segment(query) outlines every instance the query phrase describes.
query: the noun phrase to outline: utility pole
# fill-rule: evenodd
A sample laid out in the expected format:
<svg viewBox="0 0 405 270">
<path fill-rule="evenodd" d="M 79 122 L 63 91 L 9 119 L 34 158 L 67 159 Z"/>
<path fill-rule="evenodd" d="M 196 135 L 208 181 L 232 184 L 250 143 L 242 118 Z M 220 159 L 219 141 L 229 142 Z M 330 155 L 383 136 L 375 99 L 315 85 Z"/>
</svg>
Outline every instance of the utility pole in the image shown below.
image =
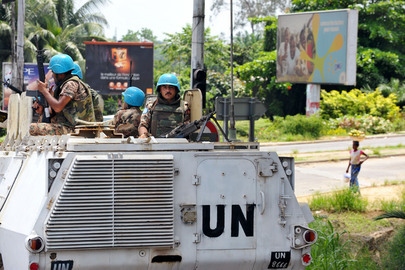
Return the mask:
<svg viewBox="0 0 405 270">
<path fill-rule="evenodd" d="M 13 85 L 22 90 L 23 90 L 24 78 L 23 79 L 24 59 L 24 32 L 25 4 L 25 0 L 20 0 L 12 3 L 13 13 L 17 13 L 17 16 L 13 16 L 11 21 L 12 25 L 12 77 Z M 16 23 L 15 18 L 18 18 Z"/>
<path fill-rule="evenodd" d="M 194 0 L 193 7 L 193 14 L 192 37 L 192 52 L 191 65 L 191 69 L 204 69 L 204 28 L 205 6 L 205 0 Z M 191 83 L 193 80 L 193 72 L 191 72 Z"/>
<path fill-rule="evenodd" d="M 231 50 L 230 56 L 231 55 L 230 61 L 231 67 L 231 95 L 230 114 L 230 123 L 229 134 L 228 138 L 232 141 L 235 141 L 236 139 L 235 117 L 234 106 L 234 84 L 233 63 L 233 1 L 231 0 L 230 3 L 230 36 L 231 42 L 230 46 Z"/>
<path fill-rule="evenodd" d="M 204 29 L 205 7 L 205 0 L 194 0 L 193 5 L 193 14 L 192 37 L 192 41 L 191 68 L 191 76 L 190 80 L 191 84 L 191 89 L 200 89 L 202 96 L 202 107 L 205 107 L 206 101 L 206 91 L 207 86 L 206 84 L 207 74 L 204 63 Z"/>
</svg>

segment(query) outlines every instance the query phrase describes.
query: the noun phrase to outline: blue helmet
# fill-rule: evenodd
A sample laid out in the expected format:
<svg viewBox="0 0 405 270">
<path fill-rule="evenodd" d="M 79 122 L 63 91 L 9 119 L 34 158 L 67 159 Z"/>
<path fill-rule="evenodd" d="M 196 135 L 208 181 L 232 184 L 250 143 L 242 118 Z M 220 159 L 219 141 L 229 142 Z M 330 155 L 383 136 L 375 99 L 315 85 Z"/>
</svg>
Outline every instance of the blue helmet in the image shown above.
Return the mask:
<svg viewBox="0 0 405 270">
<path fill-rule="evenodd" d="M 78 76 L 81 80 L 83 79 L 83 75 L 80 67 L 77 63 L 74 63 L 74 70 L 70 73 L 73 75 L 74 75 Z"/>
<path fill-rule="evenodd" d="M 180 85 L 176 75 L 168 73 L 167 73 L 160 76 L 158 81 L 157 84 L 157 89 L 156 87 L 157 92 L 160 92 L 160 86 L 163 85 L 171 85 L 175 87 L 176 87 L 177 94 L 180 90 Z"/>
<path fill-rule="evenodd" d="M 143 91 L 140 89 L 136 87 L 130 86 L 132 87 L 128 87 L 122 94 L 126 103 L 131 106 L 142 106 L 142 105 L 144 102 L 145 95 Z"/>
<path fill-rule="evenodd" d="M 52 70 L 55 74 L 62 74 L 75 69 L 74 63 L 72 58 L 69 55 L 65 54 L 57 54 L 51 58 L 48 69 Z"/>
</svg>

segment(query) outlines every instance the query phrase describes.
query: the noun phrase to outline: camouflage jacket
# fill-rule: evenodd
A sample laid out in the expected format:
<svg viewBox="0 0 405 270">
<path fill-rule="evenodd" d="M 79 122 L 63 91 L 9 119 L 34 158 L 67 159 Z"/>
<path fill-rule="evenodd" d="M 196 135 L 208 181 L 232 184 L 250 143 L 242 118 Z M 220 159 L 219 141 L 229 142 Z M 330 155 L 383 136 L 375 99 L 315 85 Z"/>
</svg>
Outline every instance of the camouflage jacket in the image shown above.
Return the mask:
<svg viewBox="0 0 405 270">
<path fill-rule="evenodd" d="M 56 113 L 54 117 L 52 117 L 51 122 L 61 124 L 65 126 L 73 127 L 76 126 L 76 120 L 79 119 L 85 121 L 91 122 L 95 122 L 95 116 L 93 103 L 91 94 L 90 94 L 89 90 L 81 80 L 75 76 L 73 76 L 62 83 L 55 91 L 55 98 L 59 98 L 62 94 L 71 98 L 71 100 L 60 113 Z"/>
<path fill-rule="evenodd" d="M 128 109 L 119 110 L 114 116 L 112 123 L 115 127 L 115 131 L 118 133 L 121 133 L 126 137 L 132 136 L 136 138 L 138 137 L 138 128 L 140 121 L 142 111 L 137 107 L 132 107 Z"/>
</svg>

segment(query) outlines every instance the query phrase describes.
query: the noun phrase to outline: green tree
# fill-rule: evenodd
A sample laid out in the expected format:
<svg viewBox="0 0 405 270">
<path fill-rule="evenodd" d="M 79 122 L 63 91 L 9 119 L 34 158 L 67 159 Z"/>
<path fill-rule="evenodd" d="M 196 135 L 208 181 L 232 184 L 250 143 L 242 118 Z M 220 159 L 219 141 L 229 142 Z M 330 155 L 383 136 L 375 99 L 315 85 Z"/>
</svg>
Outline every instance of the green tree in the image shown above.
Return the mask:
<svg viewBox="0 0 405 270">
<path fill-rule="evenodd" d="M 275 15 L 277 11 L 281 10 L 284 11 L 289 5 L 291 1 L 279 0 L 270 1 L 266 0 L 233 0 L 234 8 L 233 6 L 234 14 L 234 28 L 238 29 L 243 29 L 247 25 L 249 25 L 252 34 L 259 33 L 262 29 L 261 24 L 252 19 L 260 17 L 265 17 L 271 15 Z M 230 2 L 223 0 L 215 0 L 210 8 L 216 16 L 220 12 L 224 10 L 230 10 Z"/>
<path fill-rule="evenodd" d="M 277 83 L 276 78 L 276 44 L 277 22 L 276 17 L 255 18 L 255 20 L 266 23 L 264 37 L 257 40 L 260 45 L 261 50 L 254 54 L 251 61 L 246 61 L 235 68 L 235 71 L 238 77 L 245 85 L 243 96 L 252 96 L 264 100 L 267 109 L 266 114 L 268 117 L 292 115 L 305 112 L 305 85 L 292 85 L 289 83 Z"/>
<path fill-rule="evenodd" d="M 74 6 L 74 1 L 64 0 L 42 0 L 38 1 L 34 0 L 26 0 L 26 19 L 25 33 L 26 37 L 24 51 L 25 62 L 34 61 L 37 49 L 46 49 L 45 54 L 49 60 L 53 55 L 59 52 L 67 53 L 76 60 L 83 61 L 83 57 L 85 48 L 84 41 L 88 41 L 93 39 L 104 40 L 103 26 L 107 25 L 106 19 L 99 13 L 92 13 L 95 8 L 103 4 L 108 2 L 108 0 L 90 0 L 86 2 L 75 11 Z"/>
<path fill-rule="evenodd" d="M 122 37 L 122 41 L 133 42 L 149 41 L 153 42 L 157 42 L 157 37 L 153 35 L 153 31 L 151 29 L 145 28 L 143 28 L 139 31 L 137 31 L 135 32 L 131 30 L 128 30 L 126 34 Z"/>
<path fill-rule="evenodd" d="M 166 33 L 167 38 L 164 39 L 161 43 L 156 45 L 156 48 L 160 53 L 158 57 L 155 61 L 155 82 L 158 78 L 162 73 L 173 72 L 177 74 L 181 83 L 182 89 L 190 89 L 191 55 L 192 28 L 189 24 L 182 28 L 182 32 L 171 34 Z M 210 34 L 210 29 L 206 28 L 204 34 L 204 62 L 205 66 L 208 71 L 208 82 L 210 79 L 210 74 L 213 72 L 218 72 L 223 74 L 228 70 L 230 57 L 229 56 L 230 51 L 228 45 L 217 37 Z"/>
<path fill-rule="evenodd" d="M 2 62 L 11 61 L 11 46 L 12 46 L 11 42 L 12 34 L 13 36 L 11 25 L 11 18 L 13 15 L 13 6 L 10 2 L 9 4 L 5 4 L 0 6 L 0 41 L 1 39 L 0 46 L 0 61 Z"/>
<path fill-rule="evenodd" d="M 397 105 L 401 108 L 405 106 L 405 85 L 404 83 L 399 81 L 399 79 L 392 78 L 390 82 L 387 84 L 380 84 L 377 88 L 377 90 L 381 91 L 384 97 L 388 97 L 392 93 L 396 95 L 398 100 L 397 101 Z"/>
<path fill-rule="evenodd" d="M 254 60 L 259 53 L 263 50 L 263 40 L 260 34 L 250 34 L 246 31 L 244 32 L 238 32 L 234 38 L 233 43 L 233 50 L 234 52 L 233 57 L 233 61 L 237 64 L 243 64 L 250 61 Z"/>
</svg>

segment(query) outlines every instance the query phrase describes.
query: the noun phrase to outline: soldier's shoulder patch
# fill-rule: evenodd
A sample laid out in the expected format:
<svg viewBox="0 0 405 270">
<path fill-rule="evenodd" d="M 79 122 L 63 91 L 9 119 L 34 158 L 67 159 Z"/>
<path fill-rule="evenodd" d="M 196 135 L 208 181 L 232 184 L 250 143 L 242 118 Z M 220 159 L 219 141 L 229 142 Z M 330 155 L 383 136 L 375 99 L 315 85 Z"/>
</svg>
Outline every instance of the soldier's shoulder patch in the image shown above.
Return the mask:
<svg viewBox="0 0 405 270">
<path fill-rule="evenodd" d="M 150 110 L 146 107 L 145 107 L 142 113 L 145 114 Z"/>
</svg>

